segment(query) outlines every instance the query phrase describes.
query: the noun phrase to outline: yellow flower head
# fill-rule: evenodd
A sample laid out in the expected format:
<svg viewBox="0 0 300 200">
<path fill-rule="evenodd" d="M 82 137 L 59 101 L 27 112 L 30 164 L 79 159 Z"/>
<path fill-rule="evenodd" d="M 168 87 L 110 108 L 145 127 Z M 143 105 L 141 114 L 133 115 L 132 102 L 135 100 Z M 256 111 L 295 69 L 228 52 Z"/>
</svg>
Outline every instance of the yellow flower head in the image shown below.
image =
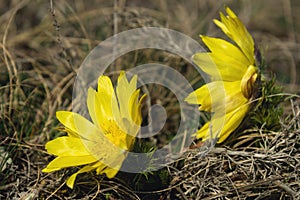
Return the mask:
<svg viewBox="0 0 300 200">
<path fill-rule="evenodd" d="M 43 172 L 50 172 L 62 169 L 68 167 L 85 165 L 81 169 L 71 176 L 67 181 L 67 185 L 72 189 L 77 175 L 80 173 L 96 170 L 97 174 L 106 174 L 108 178 L 113 178 L 119 170 L 126 156 L 126 152 L 132 148 L 136 136 L 140 128 L 141 120 L 141 103 L 145 96 L 144 94 L 139 100 L 140 91 L 136 88 L 137 80 L 137 76 L 134 76 L 129 83 L 125 74 L 121 71 L 115 91 L 111 81 L 108 76 L 100 76 L 98 80 L 98 87 L 97 91 L 91 88 L 88 89 L 87 106 L 92 122 L 88 120 L 76 113 L 65 111 L 58 111 L 56 115 L 59 121 L 63 124 L 68 135 L 54 139 L 46 144 L 46 150 L 57 157 L 49 163 Z"/>
<path fill-rule="evenodd" d="M 206 73 L 209 75 L 212 81 L 198 89 L 189 95 L 186 99 L 187 102 L 193 104 L 200 104 L 199 109 L 208 112 L 218 112 L 218 106 L 212 110 L 212 100 L 217 102 L 213 105 L 218 105 L 218 101 L 224 100 L 217 97 L 221 97 L 224 91 L 221 88 L 225 89 L 225 124 L 218 136 L 218 143 L 223 142 L 241 123 L 249 108 L 249 101 L 251 98 L 255 89 L 255 83 L 258 76 L 258 68 L 256 67 L 254 49 L 254 43 L 253 39 L 239 18 L 235 15 L 231 9 L 226 7 L 227 16 L 220 12 L 221 21 L 217 20 L 214 20 L 215 24 L 234 42 L 232 43 L 222 39 L 205 36 L 201 36 L 204 43 L 209 48 L 210 52 L 206 53 L 196 53 L 193 57 L 194 62 Z M 207 122 L 196 134 L 198 139 L 206 140 L 210 138 L 212 134 L 216 137 L 215 133 L 211 133 L 210 122 Z"/>
</svg>

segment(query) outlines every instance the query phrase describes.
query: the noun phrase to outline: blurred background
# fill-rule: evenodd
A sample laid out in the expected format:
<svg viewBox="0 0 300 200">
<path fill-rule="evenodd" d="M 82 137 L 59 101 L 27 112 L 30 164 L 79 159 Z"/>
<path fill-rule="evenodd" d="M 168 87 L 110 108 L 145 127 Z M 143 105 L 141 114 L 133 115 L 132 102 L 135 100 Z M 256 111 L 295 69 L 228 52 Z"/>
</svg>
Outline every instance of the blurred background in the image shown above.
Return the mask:
<svg viewBox="0 0 300 200">
<path fill-rule="evenodd" d="M 45 197 L 55 193 L 54 197 L 64 196 L 67 189 L 62 186 L 67 171 L 62 171 L 63 175 L 55 175 L 41 174 L 41 170 L 50 159 L 43 147 L 48 140 L 59 135 L 58 124 L 54 114 L 58 110 L 71 110 L 72 92 L 72 87 L 77 70 L 90 51 L 102 41 L 113 35 L 130 29 L 148 26 L 153 27 L 164 27 L 176 30 L 189 36 L 201 43 L 199 34 L 225 38 L 223 34 L 213 23 L 213 19 L 219 19 L 219 11 L 224 12 L 224 5 L 229 6 L 240 18 L 253 36 L 256 43 L 267 63 L 267 67 L 264 73 L 267 77 L 276 76 L 277 83 L 283 86 L 285 92 L 300 94 L 300 0 L 255 0 L 251 1 L 243 0 L 153 0 L 149 1 L 135 0 L 58 0 L 2 0 L 0 6 L 0 107 L 0 139 L 1 144 L 0 151 L 1 158 L 0 163 L 0 198 L 36 197 L 38 193 Z M 181 72 L 195 86 L 200 80 L 195 75 L 191 65 L 181 58 L 164 52 L 149 50 L 142 50 L 133 52 L 118 59 L 107 72 L 108 74 L 115 70 L 128 69 L 143 63 L 158 62 L 172 66 Z M 178 115 L 176 118 L 178 107 L 173 95 L 157 86 L 149 87 L 152 96 L 150 100 L 154 103 L 161 102 L 164 106 L 168 106 L 168 116 L 174 116 L 166 123 L 165 132 L 176 130 Z M 165 136 L 149 141 L 156 144 L 164 144 Z"/>
<path fill-rule="evenodd" d="M 74 69 L 78 68 L 85 57 L 99 42 L 117 33 L 134 28 L 148 26 L 165 27 L 179 31 L 191 37 L 200 42 L 199 34 L 204 34 L 212 36 L 222 36 L 221 31 L 212 23 L 212 19 L 219 17 L 219 12 L 224 10 L 224 5 L 230 6 L 242 20 L 253 36 L 257 45 L 262 51 L 271 71 L 275 73 L 279 81 L 294 90 L 299 82 L 299 76 L 297 72 L 299 68 L 299 29 L 300 23 L 298 10 L 300 2 L 295 0 L 278 0 L 274 1 L 268 0 L 261 1 L 257 0 L 249 2 L 244 0 L 232 1 L 210 1 L 206 0 L 176 1 L 167 0 L 163 1 L 116 0 L 112 1 L 94 0 L 87 2 L 79 0 L 75 1 L 37 1 L 31 0 L 24 1 L 14 0 L 12 1 L 3 1 L 0 7 L 1 15 L 1 33 L 3 40 L 3 44 L 9 51 L 13 60 L 17 57 L 26 57 L 23 61 L 22 66 L 16 65 L 22 70 L 31 65 L 34 60 L 35 66 L 41 63 L 42 66 L 55 65 L 46 67 L 50 70 L 56 67 L 63 71 L 70 67 Z M 1 83 L 5 84 L 6 67 L 1 66 Z"/>
</svg>

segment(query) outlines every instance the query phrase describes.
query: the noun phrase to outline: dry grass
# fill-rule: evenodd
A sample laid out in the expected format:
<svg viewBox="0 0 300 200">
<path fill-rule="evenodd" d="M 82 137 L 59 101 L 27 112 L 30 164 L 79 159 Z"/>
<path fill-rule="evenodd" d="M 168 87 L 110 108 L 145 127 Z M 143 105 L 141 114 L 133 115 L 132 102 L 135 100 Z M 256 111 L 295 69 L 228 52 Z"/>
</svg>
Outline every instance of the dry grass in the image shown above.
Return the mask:
<svg viewBox="0 0 300 200">
<path fill-rule="evenodd" d="M 190 151 L 183 157 L 183 161 L 178 162 L 177 165 L 184 165 L 179 171 L 178 168 L 169 168 L 173 178 L 171 189 L 174 191 L 172 198 L 183 199 L 279 199 L 300 199 L 300 176 L 299 172 L 300 162 L 300 145 L 300 136 L 299 132 L 300 118 L 299 104 L 293 108 L 295 114 L 290 123 L 283 125 L 283 129 L 279 132 L 272 132 L 261 129 L 253 129 L 243 131 L 251 138 L 253 142 L 260 143 L 256 147 L 249 150 L 249 146 L 245 147 L 236 147 L 232 149 L 228 147 L 217 147 L 213 149 L 203 158 L 199 150 Z"/>
<path fill-rule="evenodd" d="M 116 33 L 138 27 L 149 26 L 167 27 L 184 33 L 199 41 L 198 37 L 199 33 L 216 36 L 222 34 L 212 23 L 212 19 L 217 17 L 224 3 L 231 6 L 239 15 L 253 34 L 256 42 L 263 51 L 268 66 L 266 74 L 271 71 L 275 72 L 278 84 L 283 85 L 286 92 L 299 94 L 300 77 L 299 79 L 300 61 L 299 47 L 300 29 L 299 2 L 291 0 L 239 1 L 213 1 L 207 0 L 175 1 L 171 0 L 159 1 L 118 0 L 114 1 L 94 0 L 87 3 L 83 0 L 71 1 L 50 1 L 32 0 L 6 1 L 0 5 L 0 59 L 0 154 L 4 159 L 0 160 L 0 199 L 197 199 L 299 199 L 299 160 L 299 122 L 299 96 L 286 101 L 280 127 L 276 131 L 254 126 L 250 129 L 241 130 L 240 143 L 215 148 L 204 158 L 199 157 L 198 150 L 192 150 L 186 153 L 181 160 L 168 168 L 148 175 L 148 181 L 145 176 L 121 173 L 114 179 L 110 180 L 92 173 L 86 174 L 78 177 L 76 189 L 70 190 L 64 184 L 65 180 L 75 169 L 63 170 L 55 173 L 47 174 L 40 172 L 53 157 L 44 151 L 44 144 L 51 139 L 62 134 L 55 116 L 56 110 L 71 110 L 72 88 L 77 70 L 88 53 L 100 42 Z M 200 82 L 191 66 L 181 58 L 167 53 L 146 50 L 133 52 L 119 59 L 110 67 L 108 72 L 133 67 L 141 63 L 157 62 L 176 67 L 192 83 Z M 170 114 L 175 113 L 178 106 L 171 93 L 164 90 L 158 95 L 155 87 L 149 87 L 154 102 L 159 101 L 166 106 Z M 176 129 L 176 118 L 168 122 L 163 133 L 171 132 Z M 163 146 L 165 138 L 161 136 L 150 142 Z"/>
</svg>

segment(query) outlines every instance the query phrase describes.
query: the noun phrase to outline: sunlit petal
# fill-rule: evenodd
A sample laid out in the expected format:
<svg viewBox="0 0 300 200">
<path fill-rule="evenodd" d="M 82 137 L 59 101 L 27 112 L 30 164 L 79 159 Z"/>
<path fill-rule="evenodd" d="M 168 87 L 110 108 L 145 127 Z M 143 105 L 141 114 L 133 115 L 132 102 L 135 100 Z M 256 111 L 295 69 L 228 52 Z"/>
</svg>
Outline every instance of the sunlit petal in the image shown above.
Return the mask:
<svg viewBox="0 0 300 200">
<path fill-rule="evenodd" d="M 222 56 L 221 57 L 211 53 L 197 53 L 193 55 L 193 60 L 200 68 L 203 71 L 209 75 L 213 81 L 219 80 L 230 81 L 236 81 L 241 79 L 243 74 L 246 70 L 245 66 L 243 65 L 237 60 L 234 57 Z"/>
<path fill-rule="evenodd" d="M 49 163 L 47 167 L 49 169 L 64 168 L 68 167 L 84 165 L 87 164 L 97 161 L 97 160 L 94 156 L 90 155 L 80 156 L 75 155 L 73 156 L 60 156 L 56 158 Z"/>
<path fill-rule="evenodd" d="M 65 126 L 72 131 L 75 132 L 82 137 L 88 139 L 92 141 L 93 140 L 96 138 L 97 138 L 104 134 L 102 133 L 101 133 L 100 129 L 99 129 L 92 123 L 91 122 L 80 115 L 79 114 L 67 111 L 60 111 L 56 112 L 57 119 Z"/>
<path fill-rule="evenodd" d="M 219 38 L 215 38 L 206 36 L 201 36 L 202 40 L 210 50 L 215 57 L 219 57 L 219 56 L 227 58 L 231 58 L 234 62 L 239 63 L 239 67 L 241 68 L 245 68 L 243 69 L 246 70 L 246 67 L 251 64 L 247 59 L 243 53 L 239 48 L 232 44 L 224 40 Z M 234 73 L 234 69 L 232 69 L 233 74 Z M 225 63 L 228 60 L 224 60 Z"/>
<path fill-rule="evenodd" d="M 217 143 L 221 143 L 226 140 L 229 135 L 239 126 L 247 112 L 249 108 L 249 104 L 242 105 L 244 106 L 239 107 L 231 112 L 227 113 L 225 117 L 225 123 L 217 137 L 219 138 Z M 196 135 L 198 139 L 206 140 L 211 139 L 215 137 L 215 132 L 212 126 L 210 125 L 216 125 L 218 128 L 219 124 L 218 125 L 216 121 L 211 121 L 213 122 L 208 122 L 202 126 L 200 130 L 198 131 Z M 216 119 L 214 120 L 218 120 L 220 119 Z"/>
<path fill-rule="evenodd" d="M 132 80 L 129 83 L 124 72 L 122 72 L 119 77 L 118 80 L 118 84 L 116 88 L 116 92 L 119 102 L 120 110 L 122 118 L 132 119 L 131 118 L 131 116 L 129 112 L 131 110 L 129 109 L 130 101 L 131 97 L 135 91 L 136 90 L 137 76 L 133 76 Z"/>
<path fill-rule="evenodd" d="M 46 150 L 50 153 L 54 155 L 61 156 L 75 156 L 73 155 L 80 156 L 88 155 L 90 154 L 86 149 L 84 145 L 82 144 L 82 140 L 78 138 L 74 137 L 70 137 L 64 136 L 65 137 L 60 137 L 48 142 L 45 146 Z"/>
<path fill-rule="evenodd" d="M 97 168 L 98 167 L 96 167 L 92 165 L 89 165 L 85 166 L 79 170 L 75 173 L 71 175 L 68 179 L 66 183 L 68 187 L 70 187 L 72 190 L 75 182 L 75 180 L 78 174 L 91 171 Z"/>
<path fill-rule="evenodd" d="M 228 6 L 226 9 L 228 16 L 224 16 L 224 15 L 225 14 L 221 13 L 220 14 L 221 21 L 215 20 L 213 21 L 217 24 L 216 25 L 220 27 L 226 35 L 236 43 L 247 58 L 250 64 L 254 64 L 254 42 L 252 37 L 245 27 L 241 21 Z"/>
<path fill-rule="evenodd" d="M 240 106 L 244 104 L 248 101 L 243 95 L 240 88 L 241 81 L 229 82 L 217 81 L 206 84 L 189 95 L 185 100 L 186 101 L 191 104 L 200 104 L 199 110 L 210 112 L 212 111 L 212 108 L 214 108 L 213 112 L 217 112 L 221 109 L 224 102 L 224 96 L 225 98 L 225 105 L 226 113 L 230 112 Z"/>
</svg>

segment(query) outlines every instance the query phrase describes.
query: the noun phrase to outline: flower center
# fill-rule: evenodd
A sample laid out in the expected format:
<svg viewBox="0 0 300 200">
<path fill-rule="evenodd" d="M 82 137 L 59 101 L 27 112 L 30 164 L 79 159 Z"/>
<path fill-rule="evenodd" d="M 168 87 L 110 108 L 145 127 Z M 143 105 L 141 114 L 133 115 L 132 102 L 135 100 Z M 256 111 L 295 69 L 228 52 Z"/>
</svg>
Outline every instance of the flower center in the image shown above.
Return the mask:
<svg viewBox="0 0 300 200">
<path fill-rule="evenodd" d="M 117 123 L 113 119 L 109 119 L 104 123 L 103 123 L 102 127 L 106 137 L 115 145 L 120 148 L 127 150 L 128 150 L 128 145 L 127 147 L 126 139 L 127 135 Z"/>
</svg>

